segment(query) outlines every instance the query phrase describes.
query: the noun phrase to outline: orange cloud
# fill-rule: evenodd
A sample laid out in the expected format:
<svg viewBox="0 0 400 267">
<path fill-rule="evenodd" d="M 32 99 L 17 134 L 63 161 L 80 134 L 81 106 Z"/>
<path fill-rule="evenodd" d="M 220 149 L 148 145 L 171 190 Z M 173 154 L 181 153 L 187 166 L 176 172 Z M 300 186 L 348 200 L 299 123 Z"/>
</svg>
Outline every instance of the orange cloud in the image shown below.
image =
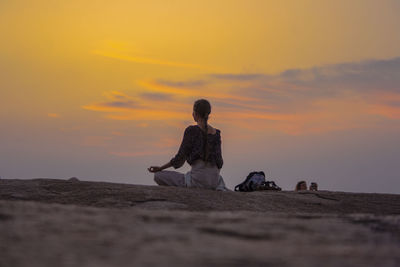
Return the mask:
<svg viewBox="0 0 400 267">
<path fill-rule="evenodd" d="M 400 119 L 400 107 L 396 107 L 387 105 L 370 105 L 370 113 L 375 114 L 391 119 Z"/>
<path fill-rule="evenodd" d="M 246 120 L 247 119 L 253 119 L 276 121 L 292 121 L 299 117 L 299 115 L 293 114 L 282 114 L 278 113 L 260 112 L 251 112 L 241 111 L 238 111 L 234 112 L 222 112 L 218 115 L 224 118 L 234 118 L 235 120 L 240 119 Z"/>
<path fill-rule="evenodd" d="M 371 93 L 368 99 L 369 103 L 368 110 L 370 114 L 374 114 L 391 119 L 400 119 L 400 93 L 388 92 Z"/>
<path fill-rule="evenodd" d="M 109 114 L 104 117 L 116 120 L 147 120 L 145 121 L 154 120 L 171 120 L 169 119 L 178 120 L 184 120 L 189 119 L 191 115 L 176 111 L 163 110 L 141 109 L 137 109 L 133 110 L 128 110 L 130 111 L 118 114 Z M 107 109 L 91 109 L 98 111 L 107 111 Z"/>
</svg>

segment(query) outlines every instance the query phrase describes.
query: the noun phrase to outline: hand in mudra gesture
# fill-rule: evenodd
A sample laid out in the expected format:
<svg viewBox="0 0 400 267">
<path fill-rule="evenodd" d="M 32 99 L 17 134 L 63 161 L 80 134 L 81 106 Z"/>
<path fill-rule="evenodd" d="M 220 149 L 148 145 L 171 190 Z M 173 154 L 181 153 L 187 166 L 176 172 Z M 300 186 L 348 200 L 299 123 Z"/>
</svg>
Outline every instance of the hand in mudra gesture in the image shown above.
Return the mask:
<svg viewBox="0 0 400 267">
<path fill-rule="evenodd" d="M 152 166 L 148 168 L 148 171 L 153 173 L 158 172 L 162 170 L 162 168 L 158 166 Z"/>
</svg>

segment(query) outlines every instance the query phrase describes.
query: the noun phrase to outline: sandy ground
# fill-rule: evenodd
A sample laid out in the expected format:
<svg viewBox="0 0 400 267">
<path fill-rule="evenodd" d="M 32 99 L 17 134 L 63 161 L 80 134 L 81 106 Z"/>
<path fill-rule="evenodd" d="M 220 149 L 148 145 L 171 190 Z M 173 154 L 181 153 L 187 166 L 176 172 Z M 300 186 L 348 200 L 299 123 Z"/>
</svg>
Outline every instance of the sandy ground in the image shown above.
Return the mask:
<svg viewBox="0 0 400 267">
<path fill-rule="evenodd" d="M 376 194 L 361 194 L 325 191 L 296 193 L 292 192 L 256 192 L 250 193 L 218 192 L 196 189 L 179 188 L 41 179 L 29 180 L 0 180 L 0 267 L 43 266 L 186 266 L 400 266 L 400 195 Z"/>
</svg>

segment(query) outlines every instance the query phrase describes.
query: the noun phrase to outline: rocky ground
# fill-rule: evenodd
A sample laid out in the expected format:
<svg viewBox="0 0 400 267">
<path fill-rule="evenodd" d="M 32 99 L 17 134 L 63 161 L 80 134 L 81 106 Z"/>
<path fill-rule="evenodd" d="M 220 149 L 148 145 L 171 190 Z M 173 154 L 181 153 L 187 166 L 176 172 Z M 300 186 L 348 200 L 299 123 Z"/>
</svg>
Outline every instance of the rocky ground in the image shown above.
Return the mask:
<svg viewBox="0 0 400 267">
<path fill-rule="evenodd" d="M 23 180 L 4 180 L 0 181 L 0 267 L 38 266 L 97 266 L 278 266 L 400 266 L 400 195 L 347 193 L 322 191 L 314 192 L 274 192 L 264 191 L 248 193 L 219 192 L 195 189 L 45 179 Z"/>
</svg>

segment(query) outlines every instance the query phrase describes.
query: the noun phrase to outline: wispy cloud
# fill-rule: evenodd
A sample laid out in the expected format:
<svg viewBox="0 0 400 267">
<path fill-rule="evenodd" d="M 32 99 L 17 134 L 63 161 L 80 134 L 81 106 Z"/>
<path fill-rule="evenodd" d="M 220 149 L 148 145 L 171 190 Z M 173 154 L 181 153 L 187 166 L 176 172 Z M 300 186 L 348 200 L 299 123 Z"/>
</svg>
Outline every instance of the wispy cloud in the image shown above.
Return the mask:
<svg viewBox="0 0 400 267">
<path fill-rule="evenodd" d="M 200 88 L 207 84 L 208 83 L 204 80 L 197 80 L 179 81 L 171 81 L 162 79 L 158 79 L 156 82 L 159 84 L 171 87 L 186 88 Z"/>
<path fill-rule="evenodd" d="M 140 64 L 156 65 L 169 67 L 182 68 L 195 69 L 212 71 L 207 67 L 202 65 L 176 61 L 174 60 L 169 60 L 161 59 L 153 57 L 147 53 L 140 49 L 132 43 L 125 42 L 114 40 L 103 40 L 97 44 L 97 48 L 90 51 L 93 54 L 103 57 L 119 60 L 137 63 Z"/>
<path fill-rule="evenodd" d="M 261 77 L 266 76 L 262 74 L 229 74 L 231 73 L 225 74 L 220 74 L 216 73 L 218 74 L 211 74 L 209 75 L 210 77 L 225 80 L 244 81 L 254 80 Z"/>
<path fill-rule="evenodd" d="M 170 94 L 163 93 L 151 92 L 143 92 L 145 93 L 141 93 L 140 96 L 141 97 L 144 99 L 147 99 L 153 101 L 167 101 L 171 100 L 173 96 Z"/>
<path fill-rule="evenodd" d="M 232 123 L 239 126 L 254 129 L 268 129 L 281 131 L 290 134 L 299 134 L 365 127 L 372 127 L 382 120 L 400 120 L 400 57 L 390 60 L 374 60 L 356 63 L 347 63 L 314 67 L 309 69 L 291 69 L 276 75 L 257 74 L 210 74 L 200 79 L 179 81 L 153 80 L 139 81 L 138 84 L 143 88 L 143 92 L 129 96 L 117 91 L 106 95 L 108 101 L 102 103 L 87 105 L 84 109 L 106 112 L 106 117 L 111 119 L 152 120 L 185 120 L 190 119 L 190 113 L 193 100 L 200 98 L 206 98 L 212 101 L 219 122 Z"/>
<path fill-rule="evenodd" d="M 105 117 L 110 119 L 119 120 L 137 120 L 142 121 L 172 119 L 174 120 L 179 119 L 187 119 L 189 115 L 181 111 L 187 109 L 188 105 L 183 103 L 176 102 L 168 99 L 172 96 L 168 94 L 160 93 L 140 93 L 134 96 L 130 96 L 118 91 L 113 91 L 108 93 L 102 94 L 109 100 L 104 102 L 85 105 L 81 108 L 88 110 L 102 112 L 106 113 Z M 157 101 L 154 101 L 155 97 Z"/>
<path fill-rule="evenodd" d="M 195 64 L 186 63 L 173 61 L 163 60 L 156 59 L 152 58 L 143 57 L 127 55 L 119 52 L 115 52 L 103 50 L 93 50 L 92 53 L 101 56 L 109 58 L 115 59 L 132 62 L 143 64 L 159 65 L 173 67 L 185 68 L 200 69 L 204 70 L 208 69 L 207 67 Z"/>
<path fill-rule="evenodd" d="M 221 87 L 215 87 L 215 84 L 209 84 L 206 86 L 197 86 L 183 85 L 186 83 L 179 84 L 179 86 L 175 86 L 173 82 L 169 83 L 157 81 L 147 80 L 143 80 L 138 82 L 138 84 L 149 91 L 173 95 L 183 97 L 197 98 L 200 97 L 216 99 L 223 99 L 227 101 L 231 100 L 242 101 L 251 101 L 256 99 L 245 96 L 247 95 L 234 94 L 230 88 L 219 86 Z"/>
</svg>

